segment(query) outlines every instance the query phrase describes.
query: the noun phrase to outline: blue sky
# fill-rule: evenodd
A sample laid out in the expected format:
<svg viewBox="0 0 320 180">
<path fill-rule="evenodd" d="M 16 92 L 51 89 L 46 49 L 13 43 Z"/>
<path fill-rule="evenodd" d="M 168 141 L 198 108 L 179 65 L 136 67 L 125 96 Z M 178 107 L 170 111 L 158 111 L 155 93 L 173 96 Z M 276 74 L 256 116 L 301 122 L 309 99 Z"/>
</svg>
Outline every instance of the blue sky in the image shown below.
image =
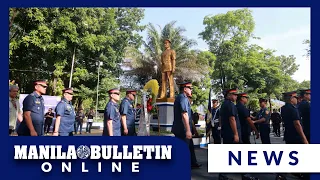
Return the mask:
<svg viewBox="0 0 320 180">
<path fill-rule="evenodd" d="M 261 38 L 261 40 L 254 40 L 250 43 L 254 43 L 266 48 L 275 49 L 277 55 L 293 55 L 297 58 L 296 63 L 300 65 L 299 69 L 293 76 L 294 79 L 300 82 L 304 80 L 310 80 L 310 60 L 308 60 L 304 57 L 306 45 L 302 44 L 304 39 L 310 39 L 310 27 L 311 23 L 310 18 L 310 8 L 250 8 L 256 23 L 254 35 Z M 146 24 L 150 22 L 161 27 L 172 21 L 177 21 L 176 25 L 184 27 L 186 31 L 184 35 L 191 39 L 196 40 L 198 44 L 194 49 L 207 50 L 208 48 L 207 44 L 197 36 L 204 29 L 203 18 L 208 15 L 214 15 L 236 9 L 238 8 L 145 8 L 145 18 L 142 20 L 142 24 Z M 142 32 L 144 39 L 146 38 L 146 32 Z"/>
</svg>

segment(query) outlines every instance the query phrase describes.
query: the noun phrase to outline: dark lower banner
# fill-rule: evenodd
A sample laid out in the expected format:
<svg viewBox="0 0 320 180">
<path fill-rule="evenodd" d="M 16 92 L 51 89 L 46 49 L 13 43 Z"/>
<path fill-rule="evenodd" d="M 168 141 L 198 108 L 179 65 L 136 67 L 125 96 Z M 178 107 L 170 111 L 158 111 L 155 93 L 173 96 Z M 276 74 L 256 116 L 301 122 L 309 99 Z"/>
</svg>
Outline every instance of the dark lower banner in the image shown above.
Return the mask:
<svg viewBox="0 0 320 180">
<path fill-rule="evenodd" d="M 180 140 L 173 137 L 10 137 L 9 142 L 9 162 L 7 165 L 7 173 L 18 179 L 53 179 L 57 180 L 66 179 L 94 179 L 98 178 L 111 179 L 190 179 L 191 175 L 190 166 L 190 155 L 186 144 Z"/>
</svg>

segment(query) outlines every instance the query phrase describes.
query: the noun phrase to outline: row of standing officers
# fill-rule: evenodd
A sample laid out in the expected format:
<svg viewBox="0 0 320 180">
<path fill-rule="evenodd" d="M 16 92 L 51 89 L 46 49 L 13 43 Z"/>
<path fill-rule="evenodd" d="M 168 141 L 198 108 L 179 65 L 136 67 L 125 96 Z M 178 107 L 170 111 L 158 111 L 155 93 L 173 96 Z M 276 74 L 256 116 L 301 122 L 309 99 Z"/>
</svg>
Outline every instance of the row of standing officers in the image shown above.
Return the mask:
<svg viewBox="0 0 320 180">
<path fill-rule="evenodd" d="M 271 114 L 267 108 L 267 99 L 261 98 L 259 100 L 260 108 L 261 108 L 256 117 L 252 117 L 249 110 L 245 106 L 248 102 L 249 96 L 245 93 L 238 93 L 236 89 L 232 89 L 225 91 L 225 98 L 224 102 L 220 108 L 218 106 L 218 101 L 214 99 L 213 101 L 213 106 L 211 113 L 213 118 L 210 124 L 208 124 L 212 130 L 212 134 L 215 144 L 221 144 L 221 136 L 224 143 L 237 143 L 250 144 L 250 135 L 253 130 L 257 137 L 255 138 L 259 138 L 259 133 L 255 125 L 258 124 L 262 143 L 265 144 L 270 144 L 270 120 Z M 300 90 L 300 96 L 303 100 L 298 104 L 298 95 L 296 91 L 283 93 L 285 104 L 281 109 L 281 117 L 284 123 L 285 128 L 284 139 L 287 143 L 300 143 L 308 144 L 310 141 L 310 111 L 311 89 Z M 221 135 L 219 134 L 221 129 Z"/>
<path fill-rule="evenodd" d="M 256 117 L 252 117 L 245 105 L 248 101 L 249 96 L 245 93 L 238 93 L 236 88 L 225 91 L 225 100 L 220 109 L 216 107 L 217 100 L 213 100 L 214 109 L 212 110 L 213 120 L 212 126 L 217 129 L 221 127 L 221 133 L 224 144 L 233 143 L 241 143 L 250 144 L 250 132 L 253 130 L 259 139 L 259 134 L 254 124 L 259 124 L 261 140 L 263 144 L 270 144 L 270 113 L 266 106 L 268 100 L 261 98 L 259 101 L 261 109 Z M 286 129 L 284 135 L 285 143 L 302 143 L 307 144 L 310 140 L 310 106 L 311 90 L 300 90 L 300 94 L 303 99 L 301 103 L 297 106 L 297 101 L 298 97 L 296 92 L 283 93 L 286 104 L 281 108 L 281 115 Z M 124 135 L 135 136 L 135 110 L 133 106 L 133 101 L 136 95 L 136 91 L 130 89 L 126 93 L 126 97 L 123 99 L 119 109 L 117 103 L 120 99 L 120 90 L 116 88 L 108 91 L 110 99 L 105 109 L 103 136 L 119 136 Z M 47 83 L 43 80 L 38 80 L 34 82 L 34 92 L 28 95 L 23 102 L 23 120 L 17 132 L 21 136 L 43 136 L 44 102 L 42 95 L 46 93 Z M 180 84 L 180 93 L 175 100 L 174 109 L 174 119 L 172 131 L 177 137 L 191 139 L 192 135 L 191 130 L 192 126 L 191 113 L 191 106 L 187 96 L 191 96 L 192 84 L 188 82 Z M 70 87 L 63 90 L 63 98 L 58 104 L 56 108 L 56 119 L 54 136 L 72 136 L 74 129 L 75 112 L 71 102 L 73 95 L 73 91 Z M 219 135 L 214 134 L 215 143 L 221 143 Z M 239 103 L 234 104 L 235 100 Z"/>
<path fill-rule="evenodd" d="M 221 137 L 224 144 L 250 144 L 250 136 L 252 131 L 254 131 L 257 139 L 261 136 L 261 140 L 263 144 L 270 144 L 270 118 L 271 114 L 267 107 L 267 99 L 261 98 L 258 100 L 261 108 L 256 117 L 251 116 L 249 111 L 245 106 L 248 102 L 249 97 L 247 93 L 238 93 L 236 88 L 224 91 L 225 100 L 219 109 L 217 105 L 217 100 L 213 100 L 212 119 L 212 123 L 214 143 L 221 144 Z M 297 92 L 291 92 L 283 93 L 285 104 L 281 109 L 281 116 L 284 122 L 285 130 L 284 139 L 287 144 L 308 144 L 310 141 L 310 105 L 311 93 L 310 89 L 300 91 L 300 97 L 302 97 L 302 102 L 298 104 L 298 97 Z M 192 95 L 192 85 L 190 82 L 180 83 L 180 93 L 176 98 L 174 104 L 174 120 L 172 129 L 172 133 L 178 138 L 186 142 L 189 146 L 191 157 L 190 155 L 191 164 L 197 163 L 194 154 L 190 145 L 192 142 L 192 120 L 191 105 L 187 98 Z M 259 179 L 246 173 L 242 175 L 242 179 Z M 222 180 L 230 179 L 226 174 L 219 174 L 219 179 Z M 285 179 L 285 176 L 278 174 L 276 179 Z M 254 124 L 259 124 L 259 132 Z M 221 129 L 221 135 L 218 133 Z"/>
<path fill-rule="evenodd" d="M 123 135 L 134 136 L 136 135 L 135 128 L 135 110 L 133 106 L 133 101 L 136 95 L 136 91 L 132 90 L 128 90 L 125 97 L 122 101 L 119 109 L 117 103 L 120 99 L 120 93 L 119 89 L 112 89 L 108 91 L 110 99 L 106 106 L 104 116 L 104 121 L 103 136 L 119 136 Z M 18 136 L 44 136 L 44 128 L 45 104 L 42 95 L 46 94 L 47 84 L 46 80 L 37 80 L 33 82 L 34 88 L 34 92 L 28 95 L 23 101 L 23 119 L 18 129 L 17 130 Z M 56 136 L 73 136 L 73 132 L 75 131 L 74 126 L 76 115 L 74 108 L 72 104 L 73 92 L 73 88 L 65 88 L 63 91 L 63 97 L 56 107 L 56 118 L 53 135 Z"/>
</svg>

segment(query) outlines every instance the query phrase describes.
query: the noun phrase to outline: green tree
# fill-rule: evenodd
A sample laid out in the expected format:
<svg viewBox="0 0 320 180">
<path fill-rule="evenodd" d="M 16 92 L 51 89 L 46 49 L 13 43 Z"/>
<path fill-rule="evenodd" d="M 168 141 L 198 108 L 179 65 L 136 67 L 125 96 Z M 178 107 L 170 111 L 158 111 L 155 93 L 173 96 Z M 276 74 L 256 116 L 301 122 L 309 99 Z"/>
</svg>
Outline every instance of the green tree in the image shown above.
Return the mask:
<svg viewBox="0 0 320 180">
<path fill-rule="evenodd" d="M 31 80 L 41 78 L 48 79 L 50 83 L 50 95 L 59 95 L 62 88 L 68 86 L 69 82 L 72 58 L 75 57 L 74 68 L 74 72 L 72 78 L 72 86 L 76 91 L 75 99 L 80 106 L 83 100 L 90 98 L 96 100 L 95 96 L 97 81 L 98 61 L 103 62 L 100 75 L 101 83 L 100 88 L 104 91 L 112 87 L 117 86 L 119 82 L 116 78 L 122 73 L 120 65 L 123 60 L 126 47 L 130 46 L 138 48 L 141 44 L 142 37 L 137 34 L 145 28 L 139 24 L 144 15 L 144 10 L 137 8 L 15 8 L 10 10 L 10 19 L 14 19 L 10 28 L 9 37 L 10 38 L 9 53 L 10 78 L 19 80 L 24 88 L 24 92 L 29 92 L 32 90 L 27 88 Z M 110 82 L 104 84 L 104 80 Z"/>
<path fill-rule="evenodd" d="M 299 69 L 299 65 L 298 65 L 294 62 L 296 62 L 296 57 L 295 57 L 292 55 L 291 55 L 287 57 L 283 55 L 282 55 L 278 57 L 277 57 L 281 63 L 281 68 L 283 71 L 285 75 L 289 75 L 290 76 L 294 75 L 295 72 Z"/>
<path fill-rule="evenodd" d="M 308 40 L 304 40 L 303 43 L 304 44 L 308 45 L 307 46 L 306 50 L 305 48 L 306 52 L 305 56 L 308 58 L 310 57 L 311 53 L 311 47 L 310 40 L 306 39 Z"/>
<path fill-rule="evenodd" d="M 288 89 L 292 89 L 297 87 L 297 83 L 290 77 L 297 71 L 299 67 L 295 62 L 295 56 L 275 56 L 273 49 L 266 49 L 254 44 L 249 44 L 249 39 L 260 39 L 253 35 L 255 24 L 251 11 L 247 9 L 238 9 L 240 10 L 230 11 L 224 14 L 220 14 L 213 16 L 205 16 L 203 23 L 206 29 L 198 35 L 209 45 L 210 51 L 216 56 L 216 60 L 213 69 L 211 77 L 213 80 L 213 86 L 216 92 L 221 92 L 221 90 L 234 87 L 238 87 L 239 90 L 248 92 L 253 95 L 254 99 L 251 104 L 252 108 L 256 108 L 256 100 L 261 97 L 268 98 L 271 106 L 271 98 L 279 98 L 282 92 Z"/>
<path fill-rule="evenodd" d="M 210 52 L 211 52 L 215 55 L 217 59 L 214 68 L 214 73 L 212 78 L 215 82 L 215 91 L 220 91 L 223 89 L 233 87 L 239 84 L 243 84 L 244 78 L 240 76 L 236 73 L 235 68 L 243 64 L 245 52 L 245 49 L 249 40 L 253 35 L 253 31 L 255 26 L 254 20 L 250 10 L 246 9 L 242 9 L 234 11 L 230 11 L 225 14 L 220 14 L 213 16 L 205 16 L 203 23 L 205 27 L 204 31 L 199 34 L 202 39 L 209 45 Z"/>
<path fill-rule="evenodd" d="M 300 90 L 305 89 L 310 89 L 311 88 L 310 81 L 305 81 L 307 80 L 303 81 L 299 84 L 299 88 Z"/>
</svg>

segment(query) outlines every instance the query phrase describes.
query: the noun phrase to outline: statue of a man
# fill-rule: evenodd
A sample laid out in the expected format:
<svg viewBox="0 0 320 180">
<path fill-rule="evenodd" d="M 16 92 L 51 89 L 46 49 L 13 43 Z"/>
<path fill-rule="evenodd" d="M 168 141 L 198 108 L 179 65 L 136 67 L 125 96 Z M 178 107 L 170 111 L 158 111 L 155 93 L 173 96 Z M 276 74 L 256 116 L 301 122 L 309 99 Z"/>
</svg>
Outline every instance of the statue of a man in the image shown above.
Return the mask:
<svg viewBox="0 0 320 180">
<path fill-rule="evenodd" d="M 167 39 L 164 42 L 165 49 L 162 54 L 161 56 L 161 60 L 162 68 L 161 66 L 162 78 L 162 82 L 161 86 L 160 99 L 162 99 L 166 98 L 167 82 L 167 80 L 169 80 L 170 96 L 170 98 L 174 98 L 174 87 L 173 74 L 175 71 L 175 66 L 176 54 L 174 50 L 170 49 L 171 41 Z"/>
</svg>

